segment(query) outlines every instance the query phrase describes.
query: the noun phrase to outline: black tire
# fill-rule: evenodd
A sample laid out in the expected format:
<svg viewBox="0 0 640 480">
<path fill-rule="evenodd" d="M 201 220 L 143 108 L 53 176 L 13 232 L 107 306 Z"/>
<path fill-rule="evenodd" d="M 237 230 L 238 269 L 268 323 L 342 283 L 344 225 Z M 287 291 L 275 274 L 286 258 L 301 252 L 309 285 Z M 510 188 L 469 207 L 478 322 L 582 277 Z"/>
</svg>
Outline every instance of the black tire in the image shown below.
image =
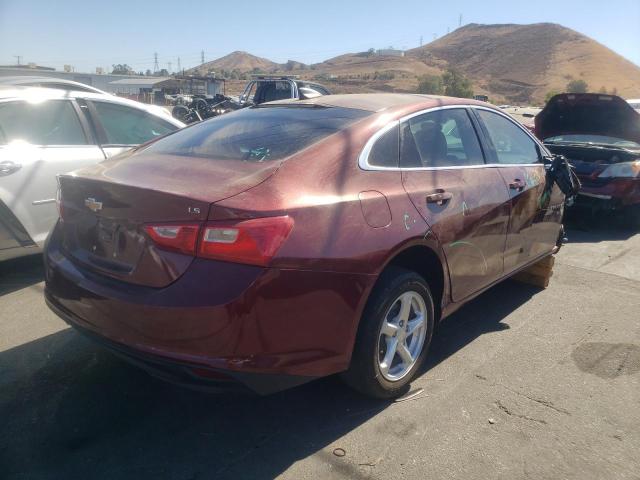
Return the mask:
<svg viewBox="0 0 640 480">
<path fill-rule="evenodd" d="M 177 119 L 181 121 L 184 121 L 189 114 L 190 112 L 189 108 L 183 105 L 177 105 L 173 107 L 172 112 L 172 116 Z"/>
<path fill-rule="evenodd" d="M 420 369 L 426 359 L 434 328 L 434 302 L 428 285 L 423 277 L 412 271 L 396 267 L 391 267 L 384 271 L 371 294 L 361 319 L 349 369 L 342 374 L 342 379 L 351 387 L 368 396 L 384 399 L 394 398 L 403 394 L 408 390 L 408 386 Z M 426 335 L 422 349 L 416 361 L 404 377 L 396 381 L 390 381 L 382 376 L 379 364 L 379 339 L 382 323 L 386 318 L 387 314 L 401 294 L 411 291 L 418 293 L 424 300 L 426 307 Z"/>
</svg>

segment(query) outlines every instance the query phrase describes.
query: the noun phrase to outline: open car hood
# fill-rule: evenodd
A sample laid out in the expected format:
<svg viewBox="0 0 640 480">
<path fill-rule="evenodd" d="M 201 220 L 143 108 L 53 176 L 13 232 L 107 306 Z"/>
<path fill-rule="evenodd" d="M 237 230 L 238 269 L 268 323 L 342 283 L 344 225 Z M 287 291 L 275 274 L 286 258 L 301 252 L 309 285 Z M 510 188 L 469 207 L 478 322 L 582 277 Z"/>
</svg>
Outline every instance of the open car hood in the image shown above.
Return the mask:
<svg viewBox="0 0 640 480">
<path fill-rule="evenodd" d="M 574 134 L 583 135 L 599 135 L 619 138 L 625 140 L 640 143 L 640 115 L 623 99 L 615 95 L 593 94 L 564 94 L 553 96 L 535 119 L 535 133 L 542 140 L 557 136 Z"/>
</svg>

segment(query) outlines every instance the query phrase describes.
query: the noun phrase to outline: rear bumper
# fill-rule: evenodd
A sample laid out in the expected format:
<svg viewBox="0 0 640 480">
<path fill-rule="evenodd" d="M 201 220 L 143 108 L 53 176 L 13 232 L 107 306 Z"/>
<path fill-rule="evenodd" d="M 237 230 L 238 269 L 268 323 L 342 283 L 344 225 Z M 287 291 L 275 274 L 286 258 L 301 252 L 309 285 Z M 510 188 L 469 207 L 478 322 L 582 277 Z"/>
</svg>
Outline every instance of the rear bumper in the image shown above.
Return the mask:
<svg viewBox="0 0 640 480">
<path fill-rule="evenodd" d="M 376 279 L 371 275 L 311 271 L 271 269 L 200 259 L 196 259 L 179 279 L 165 288 L 140 287 L 104 277 L 78 267 L 59 250 L 54 239 L 50 240 L 45 251 L 46 300 L 50 308 L 69 324 L 155 374 L 179 383 L 191 384 L 194 377 L 211 385 L 211 376 L 223 374 L 259 393 L 269 393 L 345 370 L 348 366 L 363 302 Z"/>
<path fill-rule="evenodd" d="M 287 389 L 307 382 L 316 378 L 308 376 L 257 374 L 238 372 L 227 372 L 217 369 L 213 369 L 143 352 L 122 344 L 114 342 L 105 337 L 95 333 L 80 326 L 81 321 L 70 312 L 63 309 L 45 292 L 45 300 L 48 307 L 67 323 L 80 333 L 113 353 L 120 358 L 144 370 L 151 375 L 164 381 L 189 388 L 214 393 L 237 392 L 245 393 L 250 392 L 264 395 Z"/>
</svg>

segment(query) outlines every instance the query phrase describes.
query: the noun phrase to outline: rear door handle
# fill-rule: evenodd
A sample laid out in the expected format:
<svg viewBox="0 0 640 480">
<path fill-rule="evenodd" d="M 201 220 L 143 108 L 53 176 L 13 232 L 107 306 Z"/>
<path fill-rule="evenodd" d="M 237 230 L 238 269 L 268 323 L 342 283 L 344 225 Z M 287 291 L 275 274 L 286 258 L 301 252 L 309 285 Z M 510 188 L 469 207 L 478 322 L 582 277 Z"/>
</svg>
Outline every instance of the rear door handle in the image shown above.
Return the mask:
<svg viewBox="0 0 640 480">
<path fill-rule="evenodd" d="M 21 165 L 11 161 L 3 161 L 1 162 L 0 163 L 0 176 L 6 176 L 16 172 L 17 171 L 23 166 Z"/>
<path fill-rule="evenodd" d="M 443 205 L 447 202 L 453 197 L 452 193 L 444 191 L 445 190 L 438 189 L 435 193 L 427 195 L 426 198 L 426 203 L 434 203 L 439 206 Z"/>
<path fill-rule="evenodd" d="M 520 191 L 524 189 L 526 185 L 525 182 L 519 179 L 514 179 L 513 181 L 509 183 L 509 188 L 513 190 L 517 190 Z"/>
</svg>

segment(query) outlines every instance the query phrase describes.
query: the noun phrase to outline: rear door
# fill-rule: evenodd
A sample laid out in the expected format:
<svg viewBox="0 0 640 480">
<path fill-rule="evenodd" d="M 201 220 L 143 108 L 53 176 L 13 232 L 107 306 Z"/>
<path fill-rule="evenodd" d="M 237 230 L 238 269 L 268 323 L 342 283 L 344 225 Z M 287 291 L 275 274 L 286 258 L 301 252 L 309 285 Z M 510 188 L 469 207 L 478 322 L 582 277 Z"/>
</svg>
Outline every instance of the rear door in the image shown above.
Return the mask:
<svg viewBox="0 0 640 480">
<path fill-rule="evenodd" d="M 414 205 L 430 226 L 443 247 L 450 273 L 453 301 L 459 301 L 488 285 L 500 277 L 503 272 L 503 257 L 510 205 L 509 196 L 502 178 L 496 169 L 487 167 L 478 137 L 468 110 L 464 108 L 445 108 L 414 116 L 400 123 L 400 158 L 403 184 Z"/>
<path fill-rule="evenodd" d="M 86 103 L 101 146 L 107 158 L 114 156 L 136 146 L 178 129 L 178 127 L 142 109 L 107 101 L 93 100 L 87 100 Z"/>
<path fill-rule="evenodd" d="M 550 252 L 556 243 L 560 230 L 559 215 L 553 212 L 556 206 L 550 204 L 553 193 L 553 184 L 547 185 L 546 172 L 539 145 L 525 129 L 506 116 L 492 110 L 478 108 L 473 110 L 481 123 L 491 161 L 497 165 L 499 171 L 508 187 L 511 204 L 511 215 L 509 224 L 505 254 L 505 272 L 509 272 L 545 253 Z"/>
<path fill-rule="evenodd" d="M 41 102 L 11 101 L 0 103 L 0 199 L 8 211 L 12 212 L 14 216 L 34 242 L 41 246 L 57 218 L 56 199 L 57 183 L 56 176 L 84 166 L 102 161 L 105 157 L 100 148 L 92 144 L 90 134 L 83 126 L 77 107 L 72 100 L 49 100 Z"/>
</svg>

